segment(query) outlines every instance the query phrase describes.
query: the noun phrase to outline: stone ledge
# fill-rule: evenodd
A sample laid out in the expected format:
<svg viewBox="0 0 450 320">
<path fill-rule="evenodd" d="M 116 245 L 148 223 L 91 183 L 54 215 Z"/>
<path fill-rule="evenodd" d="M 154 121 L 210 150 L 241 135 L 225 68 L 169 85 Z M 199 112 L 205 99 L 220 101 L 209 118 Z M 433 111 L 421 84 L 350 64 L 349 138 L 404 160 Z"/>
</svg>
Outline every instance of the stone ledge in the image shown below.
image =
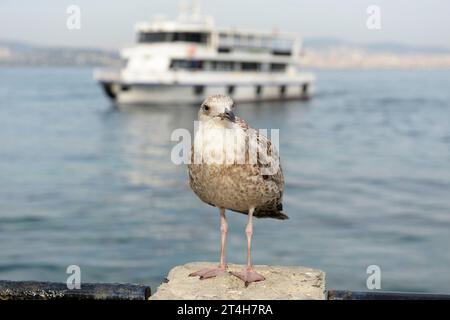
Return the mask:
<svg viewBox="0 0 450 320">
<path fill-rule="evenodd" d="M 168 282 L 161 284 L 154 295 L 150 296 L 150 300 L 183 300 L 187 299 L 200 300 L 281 300 L 285 299 L 304 300 L 325 300 L 325 274 L 323 271 L 304 267 L 255 265 L 255 270 L 267 279 L 260 282 L 252 283 L 246 288 L 242 281 L 229 273 L 225 273 L 213 278 L 201 280 L 197 277 L 188 277 L 189 274 L 200 269 L 217 265 L 217 263 L 205 262 L 193 262 L 180 266 L 174 267 L 167 276 Z M 246 267 L 242 265 L 228 264 L 228 271 L 242 270 Z"/>
</svg>

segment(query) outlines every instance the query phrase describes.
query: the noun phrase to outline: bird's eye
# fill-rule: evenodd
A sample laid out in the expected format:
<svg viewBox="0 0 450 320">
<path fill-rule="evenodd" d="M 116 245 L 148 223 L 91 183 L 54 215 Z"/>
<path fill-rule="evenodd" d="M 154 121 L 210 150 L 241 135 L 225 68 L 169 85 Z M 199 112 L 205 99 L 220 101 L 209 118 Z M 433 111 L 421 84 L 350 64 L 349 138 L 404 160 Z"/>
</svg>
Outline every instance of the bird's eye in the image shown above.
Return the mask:
<svg viewBox="0 0 450 320">
<path fill-rule="evenodd" d="M 204 108 L 205 111 L 207 111 L 211 108 L 207 105 L 205 105 Z"/>
</svg>

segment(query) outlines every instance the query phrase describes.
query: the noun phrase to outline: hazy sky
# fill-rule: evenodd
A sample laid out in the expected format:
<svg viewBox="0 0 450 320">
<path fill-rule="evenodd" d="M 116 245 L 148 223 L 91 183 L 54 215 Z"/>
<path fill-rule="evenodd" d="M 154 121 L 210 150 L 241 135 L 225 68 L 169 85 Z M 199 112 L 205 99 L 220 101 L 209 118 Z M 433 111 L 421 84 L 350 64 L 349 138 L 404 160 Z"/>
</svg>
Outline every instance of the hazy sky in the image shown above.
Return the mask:
<svg viewBox="0 0 450 320">
<path fill-rule="evenodd" d="M 201 0 L 203 12 L 214 16 L 217 25 L 225 27 L 230 26 L 271 30 L 275 27 L 281 31 L 291 31 L 298 32 L 306 37 L 333 37 L 358 42 L 399 42 L 404 44 L 443 46 L 450 47 L 450 1 L 443 0 L 291 0 Z M 125 1 L 99 0 L 40 0 L 36 1 L 0 0 L 0 39 L 23 40 L 38 44 L 111 48 L 117 48 L 134 42 L 133 26 L 136 22 L 149 20 L 155 15 L 161 13 L 173 18 L 178 14 L 179 1 L 161 0 L 129 0 Z M 73 3 L 81 8 L 81 30 L 71 31 L 66 28 L 67 7 Z M 381 30 L 368 30 L 366 26 L 367 15 L 366 10 L 369 5 L 378 5 L 381 10 Z"/>
</svg>

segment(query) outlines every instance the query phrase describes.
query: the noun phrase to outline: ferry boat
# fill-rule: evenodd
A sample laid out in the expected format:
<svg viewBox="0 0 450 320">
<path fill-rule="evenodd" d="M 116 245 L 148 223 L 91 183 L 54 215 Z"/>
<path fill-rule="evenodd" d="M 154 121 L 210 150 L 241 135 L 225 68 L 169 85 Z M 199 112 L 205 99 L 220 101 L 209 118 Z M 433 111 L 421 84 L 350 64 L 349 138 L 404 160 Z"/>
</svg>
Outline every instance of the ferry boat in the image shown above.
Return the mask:
<svg viewBox="0 0 450 320">
<path fill-rule="evenodd" d="M 301 43 L 298 35 L 272 32 L 246 31 L 232 28 L 224 29 L 216 28 L 212 17 L 201 15 L 197 7 L 188 12 L 183 11 L 175 20 L 156 18 L 152 21 L 136 24 L 137 42 L 134 46 L 122 49 L 121 54 L 125 66 L 117 70 L 94 70 L 94 79 L 100 83 L 106 94 L 120 105 L 135 104 L 157 105 L 178 104 L 199 104 L 208 96 L 214 94 L 225 94 L 231 96 L 236 102 L 245 102 L 279 100 L 308 99 L 313 93 L 314 75 L 298 70 L 301 56 Z"/>
</svg>

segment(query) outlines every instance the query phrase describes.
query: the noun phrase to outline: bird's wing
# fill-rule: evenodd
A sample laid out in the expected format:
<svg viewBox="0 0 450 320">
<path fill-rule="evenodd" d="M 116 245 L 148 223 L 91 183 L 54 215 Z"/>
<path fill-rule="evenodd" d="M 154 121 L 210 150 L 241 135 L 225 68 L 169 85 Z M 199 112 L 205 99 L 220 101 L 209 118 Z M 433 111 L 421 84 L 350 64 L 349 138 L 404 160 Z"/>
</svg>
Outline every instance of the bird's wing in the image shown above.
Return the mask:
<svg viewBox="0 0 450 320">
<path fill-rule="evenodd" d="M 271 201 L 255 209 L 255 216 L 263 218 L 268 217 L 279 219 L 288 219 L 288 216 L 282 212 L 283 209 L 282 200 L 284 189 L 284 178 L 279 156 L 277 149 L 275 147 L 267 137 L 261 134 L 257 134 L 257 141 L 260 151 L 258 154 L 256 166 L 261 176 L 262 176 L 265 187 L 273 190 L 276 195 Z"/>
<path fill-rule="evenodd" d="M 257 133 L 257 141 L 260 152 L 258 152 L 257 161 L 257 165 L 263 178 L 267 180 L 274 181 L 282 194 L 284 187 L 284 178 L 280 162 L 280 159 L 278 151 L 272 143 L 267 137 L 262 134 Z"/>
<path fill-rule="evenodd" d="M 246 142 L 248 148 L 256 148 L 256 162 L 255 166 L 262 177 L 266 180 L 275 182 L 280 191 L 280 196 L 281 198 L 284 188 L 284 178 L 280 162 L 279 154 L 277 149 L 267 137 L 249 126 L 243 119 L 236 117 L 235 122 L 238 126 L 246 132 L 248 139 Z M 250 158 L 247 155 L 247 160 Z"/>
</svg>

